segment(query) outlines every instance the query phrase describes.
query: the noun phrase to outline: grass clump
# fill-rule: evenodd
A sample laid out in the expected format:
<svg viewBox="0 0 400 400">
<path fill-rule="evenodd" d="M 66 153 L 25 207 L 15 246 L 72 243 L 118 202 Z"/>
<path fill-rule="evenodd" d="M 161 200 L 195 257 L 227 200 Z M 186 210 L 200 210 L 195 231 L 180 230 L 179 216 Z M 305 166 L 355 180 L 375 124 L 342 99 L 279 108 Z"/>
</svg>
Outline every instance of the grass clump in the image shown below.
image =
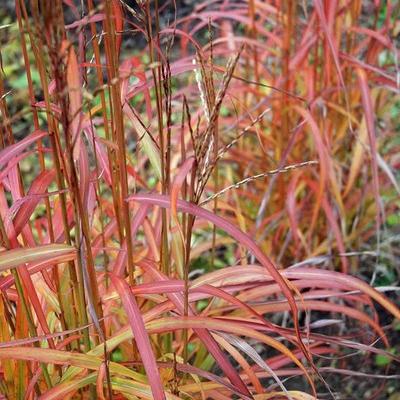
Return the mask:
<svg viewBox="0 0 400 400">
<path fill-rule="evenodd" d="M 15 0 L 15 16 L 1 16 L 2 41 L 0 79 L 0 393 L 8 399 L 98 398 L 103 399 L 289 399 L 342 398 L 350 391 L 359 391 L 359 398 L 384 398 L 395 392 L 393 365 L 399 362 L 398 349 L 393 341 L 399 316 L 397 286 L 398 166 L 397 115 L 399 110 L 397 50 L 394 42 L 397 10 L 392 3 L 219 1 L 186 6 L 176 2 L 105 0 L 101 1 Z M 383 381 L 379 388 L 359 380 L 360 376 Z M 341 374 L 351 378 L 342 385 Z"/>
</svg>

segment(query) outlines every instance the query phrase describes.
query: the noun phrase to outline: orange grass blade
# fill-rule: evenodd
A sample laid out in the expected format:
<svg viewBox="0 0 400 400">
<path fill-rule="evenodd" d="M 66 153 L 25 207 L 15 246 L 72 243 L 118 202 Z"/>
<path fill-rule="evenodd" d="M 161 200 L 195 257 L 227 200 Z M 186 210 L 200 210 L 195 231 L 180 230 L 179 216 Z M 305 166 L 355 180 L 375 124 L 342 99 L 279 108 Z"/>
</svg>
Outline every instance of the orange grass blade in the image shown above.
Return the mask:
<svg viewBox="0 0 400 400">
<path fill-rule="evenodd" d="M 64 262 L 67 259 L 72 261 L 76 255 L 76 250 L 73 246 L 62 244 L 51 244 L 28 248 L 19 248 L 0 252 L 0 271 L 18 267 L 21 264 L 34 262 L 45 261 L 56 263 L 59 258 L 62 257 Z"/>
</svg>

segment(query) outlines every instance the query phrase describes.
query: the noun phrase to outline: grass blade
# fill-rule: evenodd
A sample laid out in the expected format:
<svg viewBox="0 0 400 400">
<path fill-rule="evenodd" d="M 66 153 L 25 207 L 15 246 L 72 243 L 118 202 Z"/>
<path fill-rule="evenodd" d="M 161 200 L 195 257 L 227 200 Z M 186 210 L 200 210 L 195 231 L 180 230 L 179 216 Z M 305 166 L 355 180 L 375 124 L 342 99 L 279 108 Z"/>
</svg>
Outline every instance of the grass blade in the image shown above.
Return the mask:
<svg viewBox="0 0 400 400">
<path fill-rule="evenodd" d="M 113 275 L 111 275 L 111 279 L 115 287 L 121 298 L 122 303 L 127 314 L 130 324 L 133 333 L 148 377 L 150 382 L 154 399 L 159 400 L 165 399 L 165 395 L 155 358 L 151 345 L 148 334 L 146 331 L 140 310 L 133 295 L 130 290 L 129 286 L 123 279 Z"/>
</svg>

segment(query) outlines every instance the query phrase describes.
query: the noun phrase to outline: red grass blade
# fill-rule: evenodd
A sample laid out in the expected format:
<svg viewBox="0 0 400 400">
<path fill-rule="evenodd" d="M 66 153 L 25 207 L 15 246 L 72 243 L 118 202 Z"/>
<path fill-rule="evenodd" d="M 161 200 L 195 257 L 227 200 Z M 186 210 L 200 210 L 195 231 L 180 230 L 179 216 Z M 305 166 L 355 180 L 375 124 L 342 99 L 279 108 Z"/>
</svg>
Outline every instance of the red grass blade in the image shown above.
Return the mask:
<svg viewBox="0 0 400 400">
<path fill-rule="evenodd" d="M 67 79 L 69 99 L 69 117 L 71 121 L 73 150 L 74 152 L 74 160 L 79 160 L 81 141 L 80 131 L 81 131 L 82 92 L 80 75 L 81 76 L 76 54 L 72 45 L 66 42 L 65 46 L 69 46 L 67 68 Z"/>
<path fill-rule="evenodd" d="M 7 162 L 11 160 L 14 157 L 18 155 L 27 147 L 31 144 L 49 134 L 47 132 L 38 130 L 27 136 L 27 137 L 15 144 L 11 145 L 4 149 L 0 151 L 0 168 L 3 168 Z"/>
<path fill-rule="evenodd" d="M 13 221 L 15 232 L 17 236 L 29 220 L 38 203 L 42 200 L 41 196 L 46 190 L 55 177 L 55 170 L 50 170 L 52 171 L 47 170 L 42 172 L 34 181 L 31 186 L 26 197 L 30 199 L 24 202 L 18 211 Z"/>
<path fill-rule="evenodd" d="M 123 12 L 122 6 L 120 1 L 118 0 L 112 0 L 112 5 L 114 17 L 115 21 L 114 20 L 115 26 L 115 30 L 117 34 L 116 37 L 116 48 L 118 57 L 119 57 L 122 40 L 122 34 L 124 25 Z"/>
<path fill-rule="evenodd" d="M 149 337 L 146 331 L 140 310 L 133 295 L 131 293 L 129 285 L 121 278 L 111 274 L 111 279 L 113 284 L 120 296 L 122 303 L 127 314 L 130 325 L 136 341 L 139 352 L 151 386 L 153 395 L 155 400 L 165 400 L 165 395 L 155 358 L 151 345 Z"/>
</svg>

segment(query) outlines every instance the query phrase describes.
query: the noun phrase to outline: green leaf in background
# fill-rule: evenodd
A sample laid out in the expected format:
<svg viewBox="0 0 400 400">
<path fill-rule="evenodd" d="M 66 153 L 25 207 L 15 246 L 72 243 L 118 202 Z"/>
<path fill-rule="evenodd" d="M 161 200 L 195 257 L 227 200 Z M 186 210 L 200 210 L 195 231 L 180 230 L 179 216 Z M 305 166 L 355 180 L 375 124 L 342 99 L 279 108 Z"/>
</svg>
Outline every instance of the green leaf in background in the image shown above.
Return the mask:
<svg viewBox="0 0 400 400">
<path fill-rule="evenodd" d="M 381 354 L 377 354 L 375 357 L 375 365 L 379 367 L 383 367 L 389 365 L 392 360 L 391 358 L 385 355 Z M 391 348 L 389 352 L 392 354 L 395 354 L 395 348 Z"/>
<path fill-rule="evenodd" d="M 116 362 L 122 362 L 123 360 L 123 358 L 122 351 L 118 348 L 111 353 L 111 361 Z"/>
<path fill-rule="evenodd" d="M 386 222 L 389 226 L 393 227 L 397 225 L 400 225 L 400 215 L 398 214 L 392 214 L 387 217 Z"/>
</svg>

